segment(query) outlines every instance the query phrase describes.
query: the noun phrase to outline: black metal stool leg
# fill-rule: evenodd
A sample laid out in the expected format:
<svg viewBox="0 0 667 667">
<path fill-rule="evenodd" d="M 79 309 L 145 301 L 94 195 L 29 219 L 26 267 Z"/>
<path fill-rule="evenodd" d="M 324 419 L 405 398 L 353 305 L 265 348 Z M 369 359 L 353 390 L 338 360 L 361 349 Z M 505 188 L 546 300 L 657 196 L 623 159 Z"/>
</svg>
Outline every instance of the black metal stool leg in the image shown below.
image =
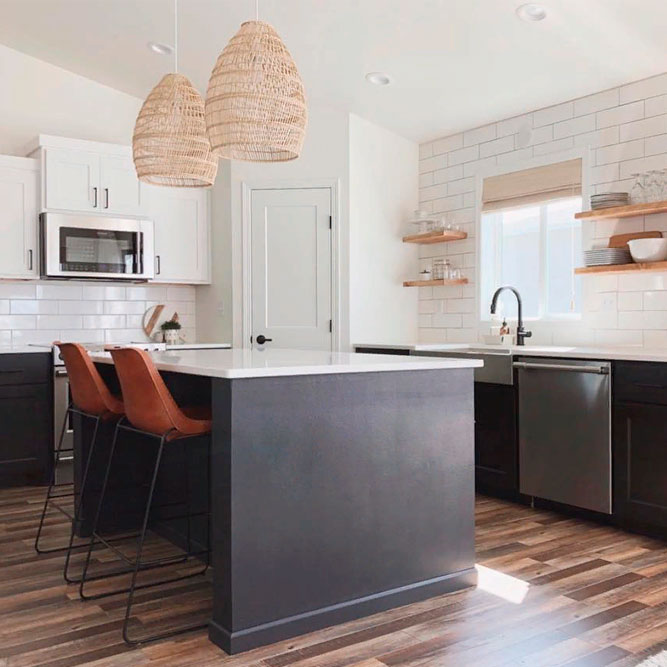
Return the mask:
<svg viewBox="0 0 667 667">
<path fill-rule="evenodd" d="M 45 549 L 41 549 L 39 544 L 49 503 L 50 503 L 52 491 L 55 485 L 56 469 L 60 460 L 60 456 L 65 432 L 68 419 L 71 413 L 72 408 L 71 403 L 66 410 L 60 434 L 58 445 L 55 454 L 55 459 L 49 485 L 36 536 L 34 545 L 35 551 L 39 554 L 43 554 L 52 553 L 60 551 L 64 551 L 67 547 L 60 547 Z"/>
<path fill-rule="evenodd" d="M 80 512 L 82 504 L 88 476 L 94 452 L 101 417 L 95 417 L 95 424 L 93 433 L 80 488 L 78 498 L 75 497 L 75 503 L 74 517 L 71 528 L 69 542 L 67 549 L 63 573 L 64 578 L 67 583 L 80 583 L 81 579 L 74 579 L 69 576 L 69 567 L 74 538 L 80 516 Z"/>
<path fill-rule="evenodd" d="M 136 580 L 141 564 L 141 557 L 148 525 L 152 501 L 164 447 L 168 433 L 161 437 L 156 463 L 147 502 L 142 529 L 139 539 L 134 571 L 128 596 L 122 634 L 125 643 L 132 646 L 167 638 L 186 632 L 205 628 L 209 623 L 199 623 L 158 634 L 138 639 L 129 638 L 128 628 L 135 590 L 137 589 Z M 186 476 L 187 532 L 187 553 L 189 556 L 191 539 L 190 532 L 190 487 L 188 478 L 189 472 L 189 465 L 187 453 L 183 447 L 186 459 L 185 472 Z M 174 579 L 173 581 L 202 575 L 207 571 L 209 557 L 207 553 L 207 562 L 202 571 Z"/>
<path fill-rule="evenodd" d="M 91 536 L 84 566 L 79 584 L 79 594 L 82 600 L 88 599 L 84 593 L 84 588 L 93 548 L 95 541 L 95 537 L 106 491 L 119 431 L 123 419 L 121 418 L 116 426 L 103 481 L 99 499 L 92 528 Z"/>
</svg>

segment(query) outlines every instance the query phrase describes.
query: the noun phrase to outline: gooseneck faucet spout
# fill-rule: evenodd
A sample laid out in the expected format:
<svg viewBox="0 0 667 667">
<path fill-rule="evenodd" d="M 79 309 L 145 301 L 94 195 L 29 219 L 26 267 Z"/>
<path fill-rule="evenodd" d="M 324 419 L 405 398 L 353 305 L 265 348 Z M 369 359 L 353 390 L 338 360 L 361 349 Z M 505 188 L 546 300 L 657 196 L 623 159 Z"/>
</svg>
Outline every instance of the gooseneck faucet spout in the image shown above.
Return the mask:
<svg viewBox="0 0 667 667">
<path fill-rule="evenodd" d="M 499 294 L 505 290 L 513 292 L 517 300 L 518 308 L 517 339 L 517 345 L 522 346 L 525 344 L 524 339 L 532 336 L 532 331 L 525 331 L 523 324 L 522 309 L 522 301 L 519 293 L 517 289 L 511 286 L 502 286 L 495 291 L 492 298 L 490 309 L 491 314 L 496 314 L 497 304 Z"/>
</svg>

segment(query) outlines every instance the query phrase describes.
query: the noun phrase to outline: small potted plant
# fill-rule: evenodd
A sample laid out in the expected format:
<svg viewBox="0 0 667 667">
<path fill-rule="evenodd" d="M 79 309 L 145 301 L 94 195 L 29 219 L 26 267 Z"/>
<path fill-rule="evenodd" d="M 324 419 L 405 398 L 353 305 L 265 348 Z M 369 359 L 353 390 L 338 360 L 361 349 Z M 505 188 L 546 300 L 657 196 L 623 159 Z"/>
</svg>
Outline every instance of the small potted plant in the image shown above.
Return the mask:
<svg viewBox="0 0 667 667">
<path fill-rule="evenodd" d="M 180 341 L 180 335 L 181 323 L 173 319 L 171 320 L 167 320 L 162 323 L 160 327 L 163 333 L 163 339 L 166 344 L 178 344 Z"/>
</svg>

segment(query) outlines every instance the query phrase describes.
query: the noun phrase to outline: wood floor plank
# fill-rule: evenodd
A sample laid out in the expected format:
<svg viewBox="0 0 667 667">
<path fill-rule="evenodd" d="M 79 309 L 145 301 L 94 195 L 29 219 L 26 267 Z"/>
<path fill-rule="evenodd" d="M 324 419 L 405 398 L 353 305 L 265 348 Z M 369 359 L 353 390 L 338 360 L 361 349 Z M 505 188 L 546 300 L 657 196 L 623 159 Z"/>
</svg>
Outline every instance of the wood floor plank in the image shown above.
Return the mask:
<svg viewBox="0 0 667 667">
<path fill-rule="evenodd" d="M 126 600 L 118 594 L 94 603 L 79 601 L 77 588 L 62 581 L 62 554 L 37 555 L 32 546 L 45 490 L 28 488 L 0 490 L 0 667 L 73 667 L 77 665 L 104 667 L 353 667 L 552 667 L 556 665 L 587 667 L 610 664 L 625 667 L 640 659 L 658 657 L 667 645 L 667 544 L 560 514 L 480 496 L 476 504 L 478 562 L 499 577 L 479 588 L 438 597 L 229 657 L 208 641 L 205 630 L 134 648 L 127 647 L 119 636 Z M 210 582 L 200 578 L 137 592 L 134 628 L 140 632 L 147 627 L 164 628 L 210 614 Z M 47 540 L 54 545 L 67 538 L 68 522 L 55 515 L 48 518 Z M 107 549 L 96 547 L 93 558 L 94 568 L 116 568 L 117 560 Z M 146 545 L 150 553 L 161 554 L 170 546 L 155 538 Z M 81 566 L 82 555 L 73 557 L 74 568 Z M 100 584 L 110 588 L 118 581 Z"/>
</svg>

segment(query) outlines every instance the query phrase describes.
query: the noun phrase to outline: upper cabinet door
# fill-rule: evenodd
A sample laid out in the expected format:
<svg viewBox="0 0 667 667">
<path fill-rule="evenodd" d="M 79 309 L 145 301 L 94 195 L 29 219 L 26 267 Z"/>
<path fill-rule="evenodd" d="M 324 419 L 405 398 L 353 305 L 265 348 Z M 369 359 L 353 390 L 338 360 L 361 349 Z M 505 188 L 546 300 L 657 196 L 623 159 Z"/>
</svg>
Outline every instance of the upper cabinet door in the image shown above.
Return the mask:
<svg viewBox="0 0 667 667">
<path fill-rule="evenodd" d="M 34 278 L 38 276 L 38 255 L 37 241 L 39 170 L 35 160 L 25 160 L 26 168 L 7 166 L 0 163 L 0 225 L 0 235 L 2 239 L 0 246 L 0 278 Z"/>
<path fill-rule="evenodd" d="M 45 186 L 45 208 L 53 209 L 88 212 L 103 210 L 102 194 L 100 190 L 100 158 L 98 154 L 81 150 L 55 149 L 48 148 L 45 152 L 44 166 L 45 170 L 44 180 Z"/>
<path fill-rule="evenodd" d="M 142 200 L 142 189 L 138 180 L 132 159 L 128 157 L 101 155 L 100 160 L 100 210 L 105 213 L 110 213 L 126 215 L 142 215 L 145 211 Z"/>
<path fill-rule="evenodd" d="M 172 188 L 147 186 L 150 190 L 150 217 L 154 219 L 155 247 L 155 282 L 204 283 L 210 282 L 209 264 L 210 244 L 209 193 L 205 189 Z"/>
</svg>

